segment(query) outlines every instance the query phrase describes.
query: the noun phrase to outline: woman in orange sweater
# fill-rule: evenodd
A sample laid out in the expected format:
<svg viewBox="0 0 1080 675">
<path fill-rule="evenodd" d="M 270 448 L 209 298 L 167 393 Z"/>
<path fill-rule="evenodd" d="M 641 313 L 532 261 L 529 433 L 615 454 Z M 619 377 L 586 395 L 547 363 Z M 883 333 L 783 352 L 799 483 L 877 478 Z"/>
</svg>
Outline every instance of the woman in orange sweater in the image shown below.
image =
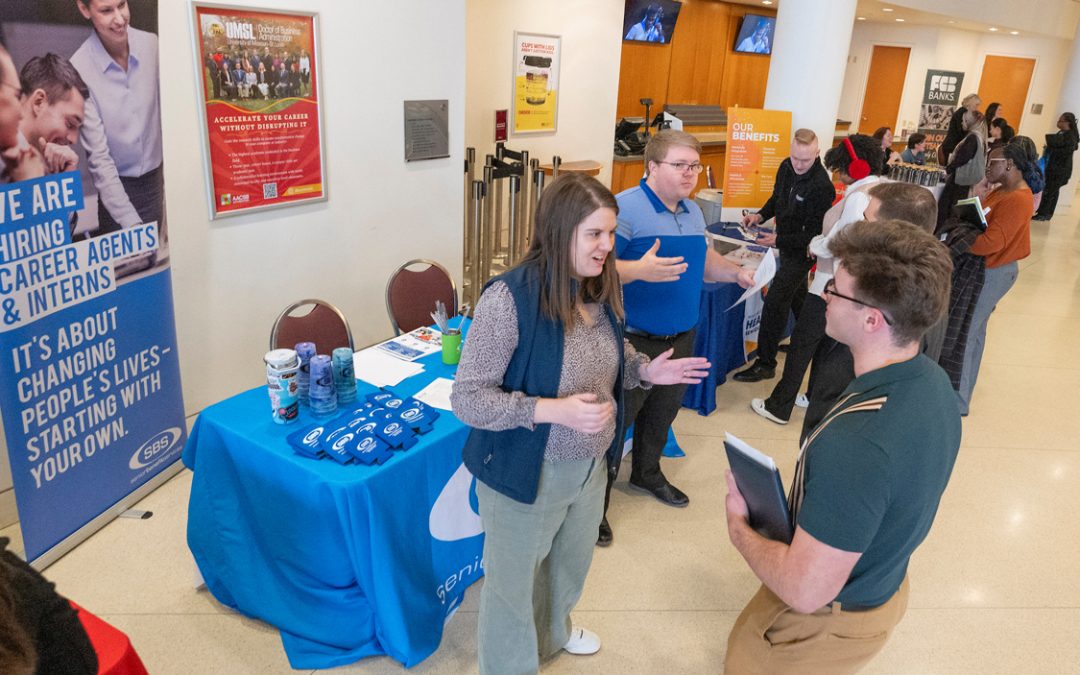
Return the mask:
<svg viewBox="0 0 1080 675">
<path fill-rule="evenodd" d="M 1018 261 L 1030 255 L 1030 224 L 1034 201 L 1033 195 L 1024 178 L 1029 163 L 1023 151 L 1015 145 L 1006 145 L 991 152 L 987 162 L 985 183 L 998 184 L 997 188 L 984 197 L 983 206 L 989 208 L 986 231 L 977 237 L 969 253 L 984 256 L 986 264 L 985 280 L 974 310 L 965 351 L 959 391 L 961 413 L 966 416 L 978 373 L 984 347 L 988 321 L 997 304 L 1015 283 L 1018 273 Z"/>
</svg>

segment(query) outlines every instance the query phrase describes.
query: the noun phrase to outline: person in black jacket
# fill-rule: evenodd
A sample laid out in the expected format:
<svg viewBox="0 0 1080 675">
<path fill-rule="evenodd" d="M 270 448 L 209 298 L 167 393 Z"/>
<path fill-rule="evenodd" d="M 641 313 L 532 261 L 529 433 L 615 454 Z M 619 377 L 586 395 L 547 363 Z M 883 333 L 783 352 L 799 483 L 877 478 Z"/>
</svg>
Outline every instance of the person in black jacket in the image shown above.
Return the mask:
<svg viewBox="0 0 1080 675">
<path fill-rule="evenodd" d="M 761 315 L 758 339 L 758 357 L 754 364 L 732 376 L 736 381 L 753 382 L 775 377 L 777 349 L 791 309 L 798 316 L 807 292 L 807 275 L 814 262 L 806 253 L 810 240 L 821 232 L 823 217 L 835 198 L 835 190 L 829 175 L 819 159 L 819 145 L 815 133 L 807 128 L 795 132 L 791 147 L 791 155 L 779 167 L 772 195 L 758 213 L 745 216 L 742 222 L 744 227 L 759 224 L 775 216 L 776 233 L 758 237 L 758 244 L 777 247 L 779 254 L 779 267 L 767 293 Z"/>
<path fill-rule="evenodd" d="M 1032 220 L 1043 221 L 1050 220 L 1056 208 L 1060 189 L 1070 180 L 1072 171 L 1072 155 L 1077 150 L 1079 138 L 1076 117 L 1072 112 L 1065 112 L 1057 120 L 1058 133 L 1046 135 L 1045 187 L 1038 211 Z"/>
</svg>

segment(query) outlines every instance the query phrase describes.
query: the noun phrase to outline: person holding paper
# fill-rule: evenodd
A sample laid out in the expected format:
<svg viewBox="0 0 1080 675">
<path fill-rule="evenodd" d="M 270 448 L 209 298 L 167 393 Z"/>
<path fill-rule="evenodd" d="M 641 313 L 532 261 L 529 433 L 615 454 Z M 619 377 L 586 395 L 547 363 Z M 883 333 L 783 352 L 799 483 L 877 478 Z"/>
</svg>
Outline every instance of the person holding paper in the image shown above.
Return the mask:
<svg viewBox="0 0 1080 675">
<path fill-rule="evenodd" d="M 729 537 L 763 585 L 738 617 L 728 639 L 725 666 L 728 673 L 853 673 L 867 663 L 884 645 L 908 608 L 908 560 L 929 532 L 959 451 L 961 424 L 956 399 L 945 372 L 919 352 L 921 334 L 943 314 L 948 302 L 952 264 L 946 249 L 930 234 L 901 221 L 861 222 L 848 226 L 828 242 L 834 257 L 843 261 L 826 287 L 828 334 L 852 349 L 856 377 L 832 411 L 802 444 L 788 501 L 795 531 L 791 544 L 766 539 L 749 527 L 747 506 L 729 470 L 726 509 Z"/>
<path fill-rule="evenodd" d="M 690 197 L 702 171 L 700 142 L 694 136 L 678 130 L 663 130 L 652 137 L 644 151 L 646 174 L 638 186 L 622 191 L 616 198 L 619 208 L 615 263 L 624 290 L 627 337 L 636 350 L 653 358 L 672 349 L 676 358 L 692 354 L 703 281 L 737 282 L 746 289 L 754 284 L 752 274 L 720 256 L 710 245 L 705 234 L 706 223 L 701 210 Z M 660 468 L 660 458 L 671 425 L 680 408 L 685 391 L 683 383 L 627 392 L 626 425 L 634 425 L 630 486 L 651 495 L 668 506 L 685 507 L 689 498 L 667 480 Z M 615 464 L 608 481 L 605 515 L 596 541 L 600 545 L 611 544 L 613 534 L 606 517 L 606 509 L 619 464 Z"/>
<path fill-rule="evenodd" d="M 573 654 L 593 654 L 601 647 L 597 635 L 571 623 L 570 613 L 580 596 L 591 561 L 602 512 L 607 468 L 621 459 L 625 388 L 698 383 L 710 366 L 704 358 L 673 358 L 669 348 L 651 360 L 624 340 L 622 296 L 613 256 L 617 206 L 614 196 L 594 178 L 569 172 L 555 180 L 542 194 L 536 213 L 536 235 L 522 263 L 489 282 L 480 298 L 462 353 L 451 400 L 455 415 L 472 428 L 463 452 L 465 466 L 476 476 L 479 511 L 486 537 L 483 552 L 485 579 L 480 602 L 478 636 L 479 667 L 481 674 L 536 673 L 540 662 L 563 649 Z"/>
<path fill-rule="evenodd" d="M 782 162 L 778 170 L 772 195 L 757 213 L 749 214 L 741 220 L 744 227 L 755 226 L 772 218 L 776 221 L 775 233 L 758 236 L 757 243 L 764 246 L 776 246 L 780 264 L 765 297 L 758 334 L 758 357 L 751 366 L 734 374 L 733 379 L 742 382 L 754 382 L 774 377 L 779 343 L 791 310 L 798 317 L 807 293 L 807 276 L 814 263 L 807 250 L 810 241 L 821 232 L 823 218 L 835 199 L 835 190 L 828 173 L 819 159 L 819 144 L 815 133 L 808 129 L 798 129 L 791 142 L 790 156 Z"/>
</svg>

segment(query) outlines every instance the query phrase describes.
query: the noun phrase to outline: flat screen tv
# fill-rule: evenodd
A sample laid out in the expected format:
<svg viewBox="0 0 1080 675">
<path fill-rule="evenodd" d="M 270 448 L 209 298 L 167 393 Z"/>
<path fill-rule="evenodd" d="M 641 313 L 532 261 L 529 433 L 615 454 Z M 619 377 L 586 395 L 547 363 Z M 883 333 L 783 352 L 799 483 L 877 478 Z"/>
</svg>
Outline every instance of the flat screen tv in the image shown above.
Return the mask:
<svg viewBox="0 0 1080 675">
<path fill-rule="evenodd" d="M 624 40 L 647 42 L 660 44 L 669 43 L 672 39 L 678 15 L 682 4 L 674 0 L 626 0 L 623 30 Z"/>
<path fill-rule="evenodd" d="M 744 53 L 771 54 L 776 21 L 775 17 L 752 14 L 747 13 L 744 17 L 734 45 L 734 51 Z"/>
</svg>

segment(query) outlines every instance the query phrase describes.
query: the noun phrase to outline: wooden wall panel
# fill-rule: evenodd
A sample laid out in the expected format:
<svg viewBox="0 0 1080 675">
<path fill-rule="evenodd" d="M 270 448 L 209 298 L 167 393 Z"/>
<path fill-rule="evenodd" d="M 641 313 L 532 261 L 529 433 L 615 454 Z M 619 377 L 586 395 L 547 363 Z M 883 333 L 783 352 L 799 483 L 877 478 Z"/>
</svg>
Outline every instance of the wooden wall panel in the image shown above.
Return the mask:
<svg viewBox="0 0 1080 675">
<path fill-rule="evenodd" d="M 672 41 L 665 45 L 623 41 L 616 117 L 644 115 L 644 108 L 638 101 L 645 96 L 653 99 L 653 114 L 660 111 L 665 103 L 680 104 L 763 107 L 770 60 L 770 56 L 735 53 L 733 47 L 743 16 L 748 12 L 775 16 L 775 11 L 764 8 L 732 4 L 716 0 L 685 0 Z"/>
<path fill-rule="evenodd" d="M 668 84 L 672 47 L 671 43 L 660 45 L 647 43 L 623 41 L 622 48 L 616 119 L 627 116 L 644 116 L 644 107 L 639 102 L 641 98 L 648 97 L 653 99 L 652 116 L 661 111 L 667 99 Z M 681 16 L 676 29 L 676 40 L 683 25 Z"/>
<path fill-rule="evenodd" d="M 672 103 L 702 105 L 719 105 L 721 101 L 721 88 L 726 58 L 731 49 L 729 37 L 729 17 L 731 13 L 731 5 L 713 0 L 689 0 L 683 4 L 673 41 L 668 82 L 668 100 Z"/>
<path fill-rule="evenodd" d="M 726 108 L 736 106 L 763 109 L 768 78 L 771 56 L 766 55 L 738 53 L 734 51 L 734 44 L 743 16 L 748 12 L 741 7 L 733 7 L 728 20 L 728 36 L 724 46 L 728 52 L 721 87 L 721 97 L 720 104 Z M 775 15 L 775 12 L 763 11 L 753 7 L 755 13 Z"/>
</svg>

